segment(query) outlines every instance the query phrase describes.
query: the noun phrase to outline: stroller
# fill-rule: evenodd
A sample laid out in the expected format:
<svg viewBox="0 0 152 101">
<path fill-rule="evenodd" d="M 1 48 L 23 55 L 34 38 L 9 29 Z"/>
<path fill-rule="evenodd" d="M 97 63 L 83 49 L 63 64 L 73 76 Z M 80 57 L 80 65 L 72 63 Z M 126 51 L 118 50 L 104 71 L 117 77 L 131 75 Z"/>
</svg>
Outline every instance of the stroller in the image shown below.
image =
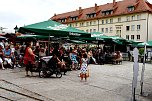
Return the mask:
<svg viewBox="0 0 152 101">
<path fill-rule="evenodd" d="M 52 57 L 53 56 L 47 56 L 49 57 L 45 57 L 41 58 L 41 68 L 39 72 L 39 77 L 41 78 L 45 78 L 50 77 L 54 74 L 55 74 L 57 78 L 61 78 L 62 76 L 62 74 L 60 70 L 57 65 L 56 63 L 56 65 L 52 65 L 51 66 L 50 61 Z"/>
</svg>

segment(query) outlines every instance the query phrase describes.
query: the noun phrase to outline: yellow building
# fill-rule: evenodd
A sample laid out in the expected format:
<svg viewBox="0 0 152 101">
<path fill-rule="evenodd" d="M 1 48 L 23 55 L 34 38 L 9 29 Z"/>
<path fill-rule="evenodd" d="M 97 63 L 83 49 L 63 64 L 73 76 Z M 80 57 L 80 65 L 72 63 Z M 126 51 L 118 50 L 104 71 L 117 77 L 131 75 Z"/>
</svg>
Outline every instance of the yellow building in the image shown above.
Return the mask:
<svg viewBox="0 0 152 101">
<path fill-rule="evenodd" d="M 116 35 L 129 40 L 140 41 L 147 41 L 152 40 L 152 4 L 145 0 L 128 0 L 118 1 L 113 0 L 113 3 L 108 3 L 103 5 L 99 5 L 99 7 L 96 3 L 94 7 L 93 7 L 82 9 L 80 6 L 78 10 L 55 15 L 52 17 L 51 18 L 52 20 L 57 21 L 61 23 L 66 24 L 68 25 L 90 33 L 95 31 L 102 32 L 106 35 L 109 36 L 114 36 Z"/>
</svg>

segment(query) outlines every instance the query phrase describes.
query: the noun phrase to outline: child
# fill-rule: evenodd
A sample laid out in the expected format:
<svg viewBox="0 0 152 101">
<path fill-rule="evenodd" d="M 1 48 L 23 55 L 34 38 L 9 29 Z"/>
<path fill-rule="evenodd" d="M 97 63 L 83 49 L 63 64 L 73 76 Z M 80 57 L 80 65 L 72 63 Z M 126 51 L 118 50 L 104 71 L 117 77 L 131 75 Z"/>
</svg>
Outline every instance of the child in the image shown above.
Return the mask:
<svg viewBox="0 0 152 101">
<path fill-rule="evenodd" d="M 70 56 L 72 63 L 72 68 L 73 70 L 77 70 L 78 64 L 77 57 L 77 53 L 73 51 Z"/>
<path fill-rule="evenodd" d="M 81 59 L 81 65 L 80 65 L 81 67 L 80 72 L 81 70 L 80 74 L 81 80 L 82 81 L 84 77 L 86 82 L 87 81 L 87 77 L 88 69 L 88 60 L 86 52 L 85 55 L 84 53 Z"/>
</svg>

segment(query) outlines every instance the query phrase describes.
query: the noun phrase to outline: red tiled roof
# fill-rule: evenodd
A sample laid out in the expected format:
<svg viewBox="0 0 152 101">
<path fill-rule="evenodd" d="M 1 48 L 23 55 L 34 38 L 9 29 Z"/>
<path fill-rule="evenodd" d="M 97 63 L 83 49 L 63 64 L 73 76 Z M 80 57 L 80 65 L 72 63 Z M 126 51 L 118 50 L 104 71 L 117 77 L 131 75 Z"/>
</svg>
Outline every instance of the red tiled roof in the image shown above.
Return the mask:
<svg viewBox="0 0 152 101">
<path fill-rule="evenodd" d="M 109 3 L 102 5 L 96 7 L 98 8 L 94 7 L 93 7 L 82 9 L 82 11 L 80 14 L 79 10 L 69 12 L 56 15 L 50 18 L 50 19 L 58 21 L 60 19 L 67 18 L 71 16 L 71 17 L 73 16 L 77 16 L 80 18 L 76 21 L 87 20 L 89 19 L 86 16 L 86 14 L 96 13 L 98 15 L 92 19 L 94 19 L 106 17 L 113 16 L 121 15 L 125 14 L 129 14 L 143 12 L 152 12 L 152 3 L 151 5 L 148 1 L 144 0 L 122 0 L 124 1 L 119 1 L 115 3 L 115 5 L 112 4 L 114 3 Z M 113 14 L 104 16 L 100 13 L 103 11 L 107 11 L 105 10 L 113 10 Z M 135 8 L 135 10 L 130 12 L 128 11 L 128 7 L 130 6 L 134 6 Z M 67 22 L 70 22 L 68 19 Z"/>
</svg>

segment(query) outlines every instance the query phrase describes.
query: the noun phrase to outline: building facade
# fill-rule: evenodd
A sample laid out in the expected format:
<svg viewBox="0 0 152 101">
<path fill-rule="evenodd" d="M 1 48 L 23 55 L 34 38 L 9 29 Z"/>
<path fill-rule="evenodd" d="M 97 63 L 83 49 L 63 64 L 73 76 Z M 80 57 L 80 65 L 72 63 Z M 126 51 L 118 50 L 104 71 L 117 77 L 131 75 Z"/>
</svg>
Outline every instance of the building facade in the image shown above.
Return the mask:
<svg viewBox="0 0 152 101">
<path fill-rule="evenodd" d="M 96 3 L 94 7 L 92 7 L 83 9 L 80 7 L 79 6 L 79 10 L 69 12 L 56 15 L 56 14 L 50 19 L 61 23 L 66 24 L 69 26 L 71 26 L 90 33 L 93 32 L 103 32 L 105 35 L 110 36 L 119 36 L 125 39 L 137 41 L 141 41 L 143 42 L 152 40 L 152 4 L 145 0 L 126 0 L 115 2 L 117 1 L 113 0 L 113 3 L 108 3 L 104 5 L 99 5 L 99 7 Z"/>
</svg>

